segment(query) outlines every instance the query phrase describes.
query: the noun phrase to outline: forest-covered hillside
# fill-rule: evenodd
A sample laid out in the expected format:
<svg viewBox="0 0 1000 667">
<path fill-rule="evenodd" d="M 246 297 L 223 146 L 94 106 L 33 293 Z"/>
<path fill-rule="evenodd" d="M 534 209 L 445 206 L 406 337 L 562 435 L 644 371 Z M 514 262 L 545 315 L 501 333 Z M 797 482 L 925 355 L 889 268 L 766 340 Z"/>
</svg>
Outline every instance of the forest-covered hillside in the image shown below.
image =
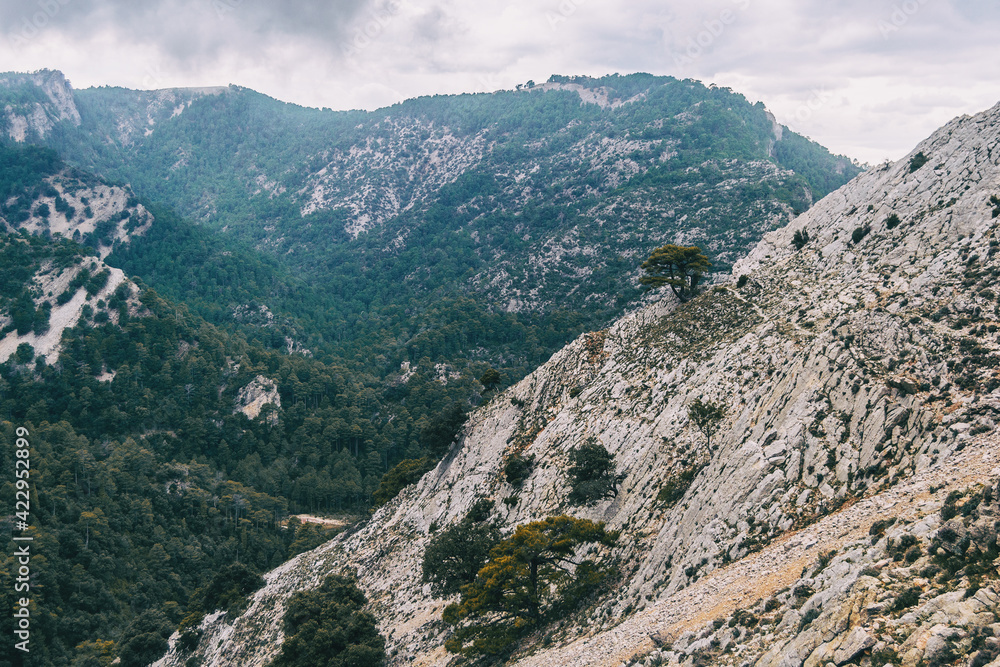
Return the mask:
<svg viewBox="0 0 1000 667">
<path fill-rule="evenodd" d="M 36 220 L 34 197 L 71 179 L 59 158 L 49 149 L 0 147 L 0 191 L 5 198 L 0 239 L 0 317 L 3 340 L 23 338 L 61 326 L 48 318 L 71 298 L 86 298 L 79 321 L 64 330 L 54 362 L 23 342 L 0 366 L 0 438 L 13 444 L 17 426 L 30 432 L 31 479 L 30 521 L 36 556 L 32 562 L 33 653 L 27 665 L 104 665 L 117 655 L 126 664 L 143 665 L 148 646 L 164 647 L 163 638 L 189 614 L 214 610 L 205 593 L 233 583 L 216 579 L 226 566 L 239 562 L 252 572 L 262 572 L 329 537 L 327 532 L 289 517 L 298 512 L 364 514 L 386 471 L 401 460 L 430 461 L 447 449 L 481 387 L 468 375 L 438 382 L 438 370 L 427 360 L 402 381 L 388 383 L 370 373 L 275 349 L 258 340 L 215 327 L 191 310 L 163 299 L 152 288 L 123 283 L 106 298 L 100 298 L 107 272 L 94 247 L 61 235 L 30 234 L 18 225 Z M 237 267 L 221 264 L 214 268 L 246 293 L 284 277 L 264 262 Z M 14 525 L 14 477 L 0 483 L 0 522 L 9 535 Z M 212 265 L 211 257 L 196 257 L 197 243 L 182 236 L 174 240 L 191 258 L 192 276 Z M 78 275 L 62 293 L 38 289 L 44 276 Z M 176 229 L 166 212 L 150 226 L 157 234 Z M 0 469 L 14 470 L 14 447 L 0 450 Z M 121 250 L 162 239 L 152 234 L 115 245 Z M 13 585 L 3 585 L 4 604 L 12 606 Z M 9 552 L 3 569 L 5 581 L 14 570 Z M 23 209 L 30 213 L 26 221 L 14 222 Z"/>
<path fill-rule="evenodd" d="M 751 104 L 740 94 L 690 81 L 656 76 L 554 77 L 545 84 L 496 93 L 418 98 L 373 112 L 338 112 L 297 107 L 240 87 L 138 91 L 106 87 L 74 91 L 58 72 L 0 76 L 8 138 L 53 146 L 68 163 L 130 187 L 160 221 L 141 241 L 121 250 L 108 261 L 223 327 L 235 327 L 277 349 L 299 349 L 386 377 L 423 358 L 477 374 L 494 365 L 515 381 L 584 329 L 599 328 L 640 299 L 637 267 L 653 247 L 669 242 L 696 243 L 707 250 L 717 270 L 724 270 L 760 237 L 858 173 L 858 166 L 777 125 L 761 103 Z"/>
</svg>

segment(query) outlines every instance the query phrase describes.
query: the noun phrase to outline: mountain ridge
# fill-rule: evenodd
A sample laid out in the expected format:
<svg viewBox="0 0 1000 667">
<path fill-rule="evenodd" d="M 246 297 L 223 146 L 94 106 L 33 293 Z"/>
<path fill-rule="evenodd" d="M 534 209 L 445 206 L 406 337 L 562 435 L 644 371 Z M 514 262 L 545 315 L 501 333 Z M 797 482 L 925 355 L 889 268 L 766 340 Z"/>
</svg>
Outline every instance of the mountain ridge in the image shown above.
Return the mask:
<svg viewBox="0 0 1000 667">
<path fill-rule="evenodd" d="M 600 78 L 554 76 L 549 84 L 509 92 L 416 98 L 376 112 L 336 112 L 296 107 L 244 88 L 142 91 L 98 87 L 74 92 L 59 73 L 47 72 L 72 97 L 81 124 L 63 120 L 29 139 L 56 148 L 67 163 L 128 187 L 159 219 L 147 239 L 107 259 L 216 324 L 279 348 L 309 351 L 320 358 L 341 360 L 392 386 L 402 366 L 449 364 L 471 382 L 492 366 L 512 381 L 522 377 L 580 331 L 602 327 L 643 298 L 638 267 L 652 249 L 666 243 L 700 244 L 723 272 L 765 232 L 780 226 L 860 168 L 776 124 L 765 108 L 730 90 L 645 74 Z M 5 75 L 0 107 L 28 115 L 48 97 L 30 75 Z M 276 316 L 274 327 L 254 329 L 243 315 L 259 305 Z M 253 290 L 234 289 L 231 279 L 248 265 L 259 267 Z M 171 245 L 198 266 L 171 268 L 162 250 Z M 578 91 L 598 91 L 612 101 L 634 100 L 619 106 L 584 103 Z M 460 323 L 469 319 L 489 323 L 490 334 Z"/>
</svg>

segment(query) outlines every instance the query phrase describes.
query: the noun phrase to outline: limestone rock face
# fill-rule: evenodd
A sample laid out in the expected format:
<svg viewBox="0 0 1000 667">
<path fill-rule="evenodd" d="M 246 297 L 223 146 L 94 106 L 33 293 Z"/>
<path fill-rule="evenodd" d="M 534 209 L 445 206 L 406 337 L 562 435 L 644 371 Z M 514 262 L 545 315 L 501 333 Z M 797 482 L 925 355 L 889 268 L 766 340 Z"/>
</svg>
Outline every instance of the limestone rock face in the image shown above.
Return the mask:
<svg viewBox="0 0 1000 667">
<path fill-rule="evenodd" d="M 126 187 L 107 185 L 94 182 L 83 182 L 67 171 L 45 179 L 51 189 L 46 193 L 40 193 L 31 204 L 31 215 L 24 221 L 9 220 L 0 215 L 0 229 L 23 230 L 36 235 L 61 236 L 94 246 L 102 260 L 113 252 L 115 245 L 126 245 L 135 237 L 143 236 L 154 222 L 152 214 L 135 199 L 131 190 Z M 38 214 L 38 206 L 48 206 L 49 214 L 43 217 Z M 65 206 L 62 211 L 56 204 L 60 200 Z"/>
<path fill-rule="evenodd" d="M 71 266 L 54 265 L 51 261 L 44 264 L 30 280 L 36 308 L 47 302 L 52 308 L 47 331 L 38 334 L 30 333 L 19 335 L 13 330 L 0 339 L 0 362 L 7 360 L 21 344 L 26 343 L 51 364 L 59 357 L 63 330 L 76 326 L 86 307 L 100 309 L 99 303 L 106 301 L 125 283 L 129 312 L 134 315 L 144 309 L 138 298 L 139 289 L 126 278 L 122 270 L 107 266 L 103 261 L 115 249 L 148 232 L 154 222 L 153 216 L 134 196 L 129 188 L 104 184 L 75 170 L 66 169 L 45 179 L 44 187 L 35 192 L 35 199 L 28 203 L 24 219 L 20 219 L 8 212 L 0 215 L 0 231 L 12 232 L 23 231 L 36 235 L 67 238 L 89 245 L 97 251 L 98 258 L 82 257 Z M 107 272 L 108 276 L 105 286 L 92 294 L 75 285 L 73 297 L 60 303 L 59 298 L 84 271 L 93 276 Z M 0 328 L 6 327 L 11 321 L 9 314 L 0 312 Z M 114 308 L 107 310 L 108 320 L 117 323 L 118 314 Z"/>
<path fill-rule="evenodd" d="M 733 282 L 710 288 L 685 305 L 664 298 L 599 332 L 586 334 L 553 356 L 549 362 L 473 414 L 460 441 L 438 466 L 359 528 L 272 571 L 242 617 L 206 620 L 197 654 L 204 665 L 264 665 L 278 651 L 284 601 L 295 591 L 316 585 L 328 572 L 356 575 L 387 638 L 393 664 L 447 665 L 449 658 L 442 645 L 449 629 L 439 620 L 446 601 L 433 598 L 420 581 L 420 563 L 432 523 L 443 528 L 462 518 L 479 497 L 494 498 L 497 517 L 506 528 L 559 513 L 603 521 L 623 535 L 615 554 L 624 578 L 614 593 L 587 611 L 559 641 L 570 646 L 579 634 L 609 643 L 623 619 L 646 618 L 762 551 L 781 564 L 778 541 L 824 517 L 837 517 L 865 497 L 890 493 L 900 484 L 937 470 L 993 430 L 1000 411 L 997 327 L 998 224 L 988 200 L 1000 190 L 1000 106 L 976 116 L 957 118 L 916 147 L 929 160 L 916 169 L 909 158 L 868 171 L 783 228 L 771 233 L 734 269 Z M 801 580 L 804 603 L 788 593 L 775 629 L 788 639 L 758 651 L 760 665 L 838 664 L 873 648 L 876 630 L 858 624 L 863 610 L 893 605 L 880 598 L 884 590 L 859 572 L 887 550 L 859 544 L 848 562 L 825 566 L 817 580 Z M 617 497 L 588 506 L 571 505 L 566 471 L 569 451 L 593 437 L 613 454 L 623 481 Z M 688 406 L 696 398 L 725 405 L 726 416 L 710 445 L 688 419 Z M 534 455 L 534 469 L 518 492 L 503 481 L 503 462 L 515 452 Z M 594 648 L 548 664 L 620 664 Z M 693 478 L 681 499 L 668 506 L 655 498 L 665 483 Z M 172 650 L 160 665 L 182 665 L 191 656 Z M 879 510 L 874 502 L 853 521 L 872 523 Z M 822 537 L 817 536 L 788 553 L 807 553 Z M 797 250 L 792 235 L 807 230 L 809 242 Z M 525 661 L 540 664 L 556 645 Z M 743 642 L 728 629 L 718 642 Z M 950 614 L 976 613 L 957 606 Z"/>
<path fill-rule="evenodd" d="M 281 404 L 277 386 L 274 380 L 258 375 L 247 385 L 239 390 L 236 399 L 236 404 L 234 412 L 241 412 L 251 420 L 257 418 L 265 405 L 273 405 L 280 408 Z"/>
<path fill-rule="evenodd" d="M 93 275 L 108 271 L 108 278 L 103 288 L 91 295 L 81 288 L 66 302 L 53 305 L 50 313 L 48 329 L 41 333 L 28 332 L 20 336 L 16 331 L 11 331 L 0 339 L 0 363 L 7 361 L 15 352 L 20 345 L 26 343 L 32 346 L 37 356 L 44 357 L 47 363 L 51 364 L 57 361 L 61 347 L 63 331 L 76 326 L 88 305 L 92 308 L 99 301 L 108 300 L 121 286 L 125 285 L 129 310 L 134 315 L 142 308 L 138 298 L 139 289 L 128 280 L 120 269 L 109 267 L 100 261 L 83 257 L 80 262 L 68 267 L 57 267 L 48 262 L 31 280 L 40 295 L 61 294 L 83 270 Z M 118 312 L 110 308 L 107 312 L 109 321 L 118 323 Z M 0 314 L 0 329 L 12 321 L 8 315 Z M 55 301 L 44 296 L 35 297 L 36 307 L 47 299 L 51 304 Z"/>
<path fill-rule="evenodd" d="M 36 88 L 48 99 L 44 101 L 23 102 L 16 105 L 7 105 L 1 110 L 7 136 L 17 142 L 23 142 L 33 137 L 44 138 L 58 121 L 66 120 L 76 126 L 81 125 L 81 118 L 73 97 L 73 90 L 61 72 L 44 70 L 31 74 L 10 74 L 0 77 L 0 87 L 17 88 L 21 87 Z"/>
</svg>

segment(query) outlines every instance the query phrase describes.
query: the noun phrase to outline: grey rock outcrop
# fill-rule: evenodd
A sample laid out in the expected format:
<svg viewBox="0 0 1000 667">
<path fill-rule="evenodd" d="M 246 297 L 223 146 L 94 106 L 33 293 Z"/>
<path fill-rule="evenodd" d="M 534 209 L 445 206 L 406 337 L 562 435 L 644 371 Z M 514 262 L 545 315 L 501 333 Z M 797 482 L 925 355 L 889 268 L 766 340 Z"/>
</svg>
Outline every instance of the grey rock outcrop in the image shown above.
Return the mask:
<svg viewBox="0 0 1000 667">
<path fill-rule="evenodd" d="M 36 89 L 44 95 L 45 101 L 27 101 L 12 105 L 8 104 L 1 110 L 3 123 L 0 127 L 5 127 L 7 136 L 16 142 L 23 142 L 31 138 L 44 138 L 58 122 L 65 120 L 76 126 L 81 125 L 81 118 L 74 99 L 72 88 L 61 72 L 45 70 L 29 74 L 8 74 L 0 76 L 0 87 L 17 89 L 19 88 Z M 27 99 L 31 100 L 32 96 L 28 94 Z"/>
<path fill-rule="evenodd" d="M 281 401 L 275 380 L 258 375 L 248 384 L 238 391 L 235 403 L 235 412 L 241 412 L 251 420 L 257 418 L 265 406 L 272 405 L 280 409 Z"/>
</svg>

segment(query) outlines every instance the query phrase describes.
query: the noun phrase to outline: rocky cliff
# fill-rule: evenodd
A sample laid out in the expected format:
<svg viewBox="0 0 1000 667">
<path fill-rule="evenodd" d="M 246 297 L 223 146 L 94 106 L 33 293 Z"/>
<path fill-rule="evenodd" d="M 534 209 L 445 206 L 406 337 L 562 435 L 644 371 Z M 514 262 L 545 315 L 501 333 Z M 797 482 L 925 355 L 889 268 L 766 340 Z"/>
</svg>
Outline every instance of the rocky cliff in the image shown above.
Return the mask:
<svg viewBox="0 0 1000 667">
<path fill-rule="evenodd" d="M 139 312 L 138 289 L 120 269 L 107 266 L 103 261 L 117 246 L 130 243 L 132 238 L 145 234 L 153 223 L 153 215 L 134 196 L 128 188 L 106 184 L 91 176 L 71 169 L 64 169 L 44 179 L 40 184 L 0 204 L 0 233 L 27 233 L 52 239 L 72 239 L 90 247 L 97 256 L 89 256 L 75 250 L 49 257 L 35 266 L 26 286 L 36 308 L 48 309 L 47 325 L 28 332 L 15 330 L 11 307 L 0 309 L 0 363 L 7 360 L 22 344 L 29 344 L 37 355 L 45 357 L 50 364 L 58 358 L 64 330 L 72 328 L 83 318 L 98 317 L 97 321 L 118 321 L 118 308 L 106 306 L 116 292 L 133 315 Z"/>
<path fill-rule="evenodd" d="M 548 631 L 545 641 L 514 656 L 525 664 L 618 664 L 634 655 L 645 664 L 844 664 L 889 649 L 915 665 L 932 646 L 952 647 L 975 635 L 985 647 L 985 624 L 958 623 L 996 610 L 996 593 L 988 586 L 955 596 L 948 586 L 974 588 L 966 569 L 952 568 L 952 585 L 921 573 L 954 541 L 935 517 L 950 492 L 991 478 L 996 461 L 988 440 L 1000 413 L 997 287 L 1000 209 L 992 197 L 1000 192 L 1000 106 L 973 117 L 957 118 L 920 144 L 906 159 L 869 170 L 763 241 L 734 268 L 731 282 L 715 285 L 684 305 L 666 298 L 568 346 L 541 368 L 473 414 L 458 445 L 429 473 L 357 529 L 274 570 L 241 617 L 209 616 L 196 652 L 205 665 L 264 665 L 278 651 L 283 603 L 292 592 L 313 586 L 328 572 L 345 571 L 357 576 L 388 639 L 392 664 L 445 665 L 443 606 L 419 581 L 420 560 L 431 531 L 460 519 L 480 496 L 494 499 L 497 516 L 507 528 L 558 513 L 604 521 L 622 534 L 615 556 L 624 578 L 613 594 Z M 613 453 L 623 481 L 618 496 L 587 507 L 570 504 L 566 471 L 569 451 L 592 437 Z M 710 448 L 688 419 L 688 407 L 695 398 L 723 403 L 728 413 Z M 518 492 L 503 480 L 504 459 L 521 452 L 535 456 L 533 472 Z M 955 534 L 990 525 L 990 500 L 950 528 Z M 684 494 L 669 505 L 656 498 L 666 483 Z M 174 648 L 158 665 L 182 665 L 190 656 Z M 893 529 L 869 530 L 888 514 L 900 519 Z M 981 528 L 982 553 L 989 553 L 989 530 Z M 948 502 L 958 508 L 969 495 L 961 491 Z M 892 560 L 906 534 L 907 546 L 898 561 Z"/>
<path fill-rule="evenodd" d="M 74 126 L 81 126 L 81 117 L 75 103 L 73 89 L 60 71 L 43 70 L 32 74 L 0 73 L 0 88 L 5 90 L 0 118 L 0 133 L 17 142 L 33 140 L 44 140 L 58 123 L 65 121 Z"/>
</svg>

